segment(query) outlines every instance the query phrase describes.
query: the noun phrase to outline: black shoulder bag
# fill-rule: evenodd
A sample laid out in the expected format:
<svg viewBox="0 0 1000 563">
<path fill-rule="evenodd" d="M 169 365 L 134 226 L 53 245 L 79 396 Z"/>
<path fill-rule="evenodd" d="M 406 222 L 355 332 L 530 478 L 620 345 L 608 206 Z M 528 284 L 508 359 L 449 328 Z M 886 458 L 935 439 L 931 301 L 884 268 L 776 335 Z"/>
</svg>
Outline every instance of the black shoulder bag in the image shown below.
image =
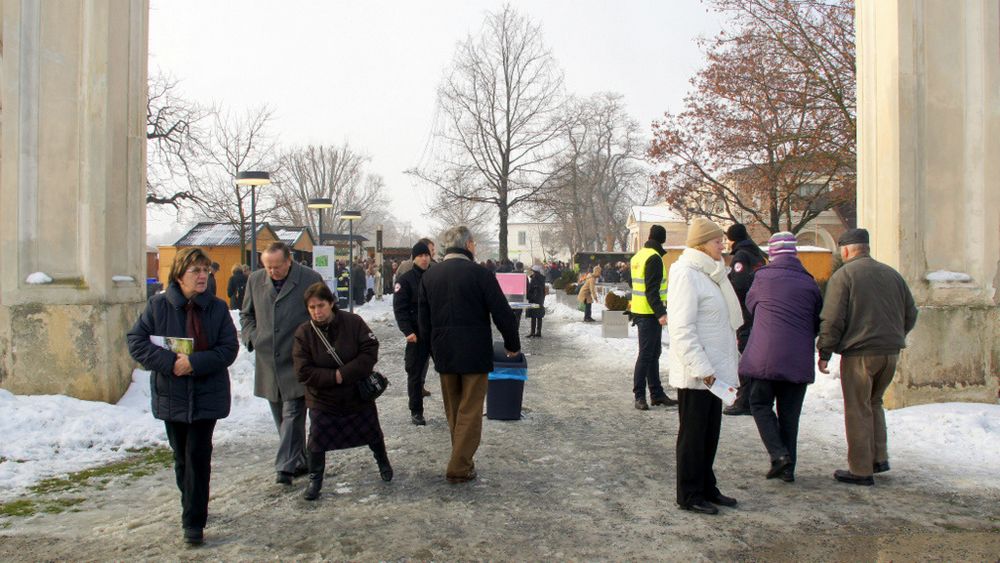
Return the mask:
<svg viewBox="0 0 1000 563">
<path fill-rule="evenodd" d="M 389 384 L 388 379 L 378 371 L 374 371 L 363 379 L 357 382 L 357 388 L 363 401 L 374 401 L 383 393 Z M 326 348 L 328 352 L 338 364 L 342 367 L 344 363 L 321 330 L 316 326 L 314 322 L 310 321 L 311 326 Z"/>
</svg>

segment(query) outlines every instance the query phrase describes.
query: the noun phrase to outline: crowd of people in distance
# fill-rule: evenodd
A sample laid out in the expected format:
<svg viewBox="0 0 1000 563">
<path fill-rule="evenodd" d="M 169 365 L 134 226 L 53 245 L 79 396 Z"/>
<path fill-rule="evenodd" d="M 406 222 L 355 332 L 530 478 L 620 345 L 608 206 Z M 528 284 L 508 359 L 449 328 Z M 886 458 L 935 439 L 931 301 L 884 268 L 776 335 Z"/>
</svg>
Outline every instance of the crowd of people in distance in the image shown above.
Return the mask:
<svg viewBox="0 0 1000 563">
<path fill-rule="evenodd" d="M 440 255 L 430 238 L 414 243 L 408 261 L 387 263 L 381 272 L 364 257 L 352 265 L 338 264 L 337 293 L 314 270 L 293 260 L 288 245 L 276 241 L 260 253 L 261 268 L 248 274 L 241 266 L 234 267 L 227 291 L 230 305 L 214 296 L 214 274 L 219 268 L 200 247 L 177 252 L 165 292 L 154 295 L 126 337 L 132 357 L 151 372 L 152 414 L 164 422 L 181 497 L 183 540 L 192 545 L 202 544 L 208 511 L 213 433 L 217 420 L 228 416 L 231 402 L 229 371 L 241 344 L 254 353 L 254 393 L 268 402 L 279 441 L 274 462 L 275 482 L 285 486 L 308 474 L 302 498 L 313 502 L 321 496 L 327 451 L 368 446 L 382 481 L 394 479 L 375 398 L 361 391 L 378 361 L 380 342 L 362 318 L 343 309 L 344 298 L 362 304 L 388 279 L 396 324 L 402 335 L 410 421 L 425 426 L 426 375 L 433 358 L 452 446 L 443 477 L 454 485 L 478 478 L 474 457 L 480 443 L 488 373 L 494 369 L 493 325 L 499 331 L 507 357 L 520 357 L 519 320 L 500 288 L 496 273 L 525 272 L 532 338 L 542 337 L 546 286 L 571 267 L 558 261 L 526 267 L 508 260 L 476 262 L 476 238 L 462 225 L 445 232 Z M 771 462 L 765 478 L 795 482 L 798 423 L 806 391 L 817 369 L 825 373 L 832 354 L 840 354 L 849 466 L 833 473 L 838 482 L 871 486 L 874 474 L 889 470 L 882 396 L 892 379 L 898 355 L 918 316 L 913 297 L 899 273 L 871 257 L 867 230 L 851 228 L 838 241 L 842 266 L 830 277 L 824 294 L 798 258 L 794 234 L 774 233 L 764 254 L 739 223 L 725 231 L 710 219 L 694 218 L 689 227 L 684 251 L 668 269 L 663 261 L 666 230 L 654 224 L 645 243 L 627 263 L 595 265 L 581 281 L 578 297 L 589 322 L 598 282 L 630 284 L 630 316 L 638 331 L 638 351 L 633 370 L 634 408 L 645 412 L 652 406 L 678 407 L 679 426 L 676 444 L 676 503 L 681 510 L 717 515 L 719 506 L 736 507 L 739 501 L 721 493 L 714 468 L 723 414 L 752 415 Z M 669 397 L 660 378 L 663 328 L 669 327 L 669 382 L 677 397 Z M 228 308 L 240 309 L 239 334 Z M 724 411 L 722 401 L 736 389 L 734 403 Z M 731 263 L 723 259 L 728 238 Z"/>
</svg>

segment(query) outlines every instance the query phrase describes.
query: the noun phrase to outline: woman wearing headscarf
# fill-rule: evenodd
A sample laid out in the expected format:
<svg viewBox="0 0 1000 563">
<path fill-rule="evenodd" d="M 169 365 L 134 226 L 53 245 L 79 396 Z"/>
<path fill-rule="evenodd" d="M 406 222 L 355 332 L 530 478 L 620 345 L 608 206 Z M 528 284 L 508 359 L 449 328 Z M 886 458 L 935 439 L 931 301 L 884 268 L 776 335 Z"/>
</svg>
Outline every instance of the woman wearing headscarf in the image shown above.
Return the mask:
<svg viewBox="0 0 1000 563">
<path fill-rule="evenodd" d="M 373 333 L 360 316 L 338 309 L 335 298 L 325 283 L 318 281 L 305 290 L 304 300 L 311 318 L 296 329 L 293 347 L 293 364 L 298 379 L 305 387 L 305 399 L 310 421 L 308 442 L 309 458 L 309 484 L 303 495 L 306 500 L 315 500 L 320 496 L 325 470 L 325 452 L 367 445 L 373 452 L 382 480 L 391 481 L 393 475 L 374 399 L 362 399 L 357 383 L 371 374 L 378 358 L 379 344 Z"/>
<path fill-rule="evenodd" d="M 540 265 L 536 264 L 531 266 L 531 273 L 529 280 L 527 291 L 527 302 L 537 305 L 537 308 L 528 309 L 526 314 L 531 320 L 531 330 L 527 337 L 541 337 L 542 323 L 545 313 L 544 305 L 546 282 Z"/>
<path fill-rule="evenodd" d="M 767 479 L 780 478 L 788 483 L 794 481 L 798 424 L 807 386 L 814 381 L 814 343 L 818 332 L 823 301 L 817 284 L 797 257 L 796 237 L 791 232 L 778 232 L 771 237 L 768 248 L 770 263 L 757 271 L 746 299 L 746 306 L 754 325 L 739 364 L 739 376 L 751 379 L 750 408 L 761 437 L 771 459 L 771 466 L 766 475 Z M 777 402 L 777 415 L 773 409 Z"/>
<path fill-rule="evenodd" d="M 716 223 L 703 218 L 695 218 L 689 227 L 685 250 L 668 271 L 668 312 L 670 341 L 669 358 L 669 382 L 677 391 L 680 424 L 676 449 L 677 479 L 677 503 L 681 509 L 707 514 L 717 514 L 716 505 L 736 507 L 736 499 L 723 495 L 718 488 L 713 466 L 720 434 L 722 401 L 708 389 L 718 381 L 734 388 L 739 386 L 737 371 L 738 357 L 736 331 L 743 323 L 739 301 L 727 277 L 726 265 L 722 259 L 724 232 Z"/>
<path fill-rule="evenodd" d="M 236 330 L 226 303 L 207 291 L 212 262 L 200 248 L 187 248 L 178 252 L 171 267 L 168 287 L 164 293 L 154 295 L 127 336 L 129 351 L 132 357 L 151 373 L 152 416 L 164 421 L 169 442 L 173 452 L 176 483 L 181 492 L 183 537 L 187 543 L 197 545 L 203 543 L 203 530 L 207 521 L 213 433 L 217 420 L 229 416 L 231 401 L 228 367 L 235 361 L 239 348 Z"/>
<path fill-rule="evenodd" d="M 602 271 L 601 266 L 594 266 L 591 273 L 587 275 L 581 283 L 577 298 L 579 303 L 584 304 L 584 322 L 596 322 L 592 317 L 592 304 L 594 303 L 596 295 L 596 284 L 601 275 Z"/>
</svg>

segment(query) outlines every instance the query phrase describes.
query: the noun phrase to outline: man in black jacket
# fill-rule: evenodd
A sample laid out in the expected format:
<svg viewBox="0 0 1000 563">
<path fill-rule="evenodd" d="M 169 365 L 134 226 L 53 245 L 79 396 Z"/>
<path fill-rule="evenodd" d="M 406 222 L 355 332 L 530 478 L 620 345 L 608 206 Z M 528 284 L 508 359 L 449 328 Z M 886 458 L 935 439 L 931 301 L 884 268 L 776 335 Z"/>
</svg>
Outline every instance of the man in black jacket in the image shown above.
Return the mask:
<svg viewBox="0 0 1000 563">
<path fill-rule="evenodd" d="M 494 275 L 474 261 L 475 242 L 467 227 L 460 226 L 449 229 L 444 235 L 445 259 L 424 273 L 418 294 L 418 339 L 430 343 L 432 357 L 441 379 L 443 401 L 451 435 L 452 450 L 446 474 L 449 483 L 462 483 L 477 478 L 473 458 L 481 439 L 483 407 L 487 386 L 487 374 L 493 370 L 493 341 L 490 323 L 491 316 L 503 338 L 508 357 L 519 355 L 520 344 L 514 315 Z"/>
<path fill-rule="evenodd" d="M 745 225 L 736 223 L 727 229 L 726 236 L 732 242 L 730 252 L 732 259 L 728 276 L 740 303 L 744 322 L 737 332 L 737 341 L 739 353 L 743 352 L 747 344 L 752 326 L 752 316 L 745 306 L 747 294 L 753 282 L 755 271 L 767 264 L 767 258 L 758 245 L 749 237 Z M 722 411 L 727 415 L 751 415 L 749 401 L 752 379 L 740 377 L 740 385 L 735 403 Z"/>
<path fill-rule="evenodd" d="M 396 322 L 406 341 L 404 366 L 407 374 L 409 405 L 412 423 L 416 425 L 426 425 L 423 413 L 424 383 L 429 362 L 428 347 L 425 341 L 417 338 L 418 326 L 418 290 L 424 273 L 427 269 L 431 260 L 431 251 L 425 243 L 418 242 L 412 248 L 410 269 L 399 277 L 394 287 L 393 308 Z"/>
<path fill-rule="evenodd" d="M 675 406 L 677 402 L 666 395 L 659 376 L 659 360 L 662 350 L 662 330 L 667 321 L 666 307 L 667 279 L 662 256 L 666 253 L 662 246 L 666 240 L 666 230 L 662 225 L 652 225 L 646 244 L 631 258 L 630 275 L 632 288 L 631 311 L 633 322 L 638 327 L 638 354 L 634 369 L 633 391 L 635 399 L 635 408 L 639 410 L 650 410 L 645 398 L 645 390 L 648 385 L 651 405 Z"/>
</svg>

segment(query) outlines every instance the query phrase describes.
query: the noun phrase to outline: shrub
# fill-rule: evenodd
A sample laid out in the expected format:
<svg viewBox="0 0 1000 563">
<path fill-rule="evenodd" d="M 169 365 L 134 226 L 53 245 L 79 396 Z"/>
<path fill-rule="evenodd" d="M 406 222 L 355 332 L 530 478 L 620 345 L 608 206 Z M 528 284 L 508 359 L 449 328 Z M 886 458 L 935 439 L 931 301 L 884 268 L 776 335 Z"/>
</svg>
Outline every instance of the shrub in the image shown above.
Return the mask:
<svg viewBox="0 0 1000 563">
<path fill-rule="evenodd" d="M 561 289 L 565 288 L 568 284 L 573 283 L 577 281 L 577 276 L 575 272 L 571 269 L 567 269 L 561 272 L 560 277 L 556 279 L 553 283 L 553 287 L 556 289 Z"/>
<path fill-rule="evenodd" d="M 612 291 L 607 294 L 605 300 L 605 308 L 609 311 L 626 311 L 630 302 L 629 297 L 621 296 Z"/>
<path fill-rule="evenodd" d="M 565 291 L 567 295 L 577 295 L 579 291 L 579 286 L 575 283 L 570 283 L 565 286 Z"/>
</svg>

